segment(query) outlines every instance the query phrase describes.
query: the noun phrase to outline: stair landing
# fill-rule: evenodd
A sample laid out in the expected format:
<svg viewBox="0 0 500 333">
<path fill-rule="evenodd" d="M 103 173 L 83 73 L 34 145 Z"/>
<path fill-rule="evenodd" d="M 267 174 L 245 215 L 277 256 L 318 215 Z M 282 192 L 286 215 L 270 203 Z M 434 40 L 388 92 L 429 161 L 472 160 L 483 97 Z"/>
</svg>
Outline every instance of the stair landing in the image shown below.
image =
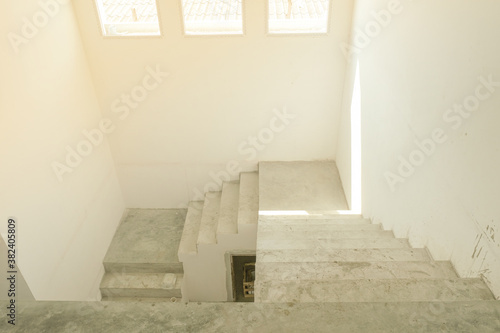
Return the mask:
<svg viewBox="0 0 500 333">
<path fill-rule="evenodd" d="M 122 298 L 182 298 L 181 287 L 183 279 L 183 269 L 182 264 L 178 259 L 177 252 L 179 245 L 186 215 L 186 209 L 130 209 L 118 228 L 106 255 L 104 261 L 105 274 L 101 282 L 100 289 L 104 300 L 116 300 Z"/>
<path fill-rule="evenodd" d="M 177 258 L 177 252 L 183 229 L 186 213 L 186 209 L 130 209 L 127 215 L 119 226 L 111 243 L 104 260 L 105 265 L 111 263 L 141 264 L 146 263 L 168 266 L 170 265 L 182 267 Z"/>
<path fill-rule="evenodd" d="M 349 210 L 348 206 L 335 162 L 329 161 L 317 161 L 313 162 L 259 162 L 259 209 L 261 212 L 280 211 L 302 211 L 310 214 L 316 212 L 326 213 L 330 211 L 334 213 L 339 210 Z"/>
</svg>

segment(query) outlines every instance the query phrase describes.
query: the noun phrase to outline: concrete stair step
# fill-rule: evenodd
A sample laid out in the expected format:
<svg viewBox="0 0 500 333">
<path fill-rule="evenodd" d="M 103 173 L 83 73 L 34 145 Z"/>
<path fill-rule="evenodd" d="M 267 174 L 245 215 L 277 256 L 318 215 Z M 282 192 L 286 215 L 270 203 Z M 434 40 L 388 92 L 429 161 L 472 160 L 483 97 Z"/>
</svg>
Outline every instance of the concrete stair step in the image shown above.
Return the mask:
<svg viewBox="0 0 500 333">
<path fill-rule="evenodd" d="M 262 281 L 257 279 L 255 285 L 255 302 L 307 302 L 395 302 L 418 301 L 467 301 L 494 300 L 493 295 L 483 281 L 479 279 L 398 279 L 376 280 L 372 279 L 315 281 L 304 280 L 296 281 Z"/>
<path fill-rule="evenodd" d="M 372 224 L 369 219 L 359 218 L 339 218 L 335 219 L 315 218 L 291 218 L 293 217 L 274 218 L 259 216 L 259 226 L 264 225 L 317 225 L 321 224 L 330 225 L 360 225 L 358 224 L 367 225 Z"/>
<path fill-rule="evenodd" d="M 359 220 L 365 218 L 360 214 L 338 214 L 318 213 L 314 213 L 314 214 L 307 212 L 303 214 L 298 214 L 292 213 L 288 214 L 279 214 L 279 212 L 272 214 L 268 212 L 262 212 L 260 217 L 269 220 L 278 220 L 282 219 L 293 220 L 329 220 L 327 221 L 336 220 Z"/>
<path fill-rule="evenodd" d="M 296 240 L 288 240 L 284 239 L 280 240 L 268 239 L 262 239 L 258 235 L 257 244 L 257 249 L 261 250 L 265 249 L 269 250 L 278 249 L 297 249 L 301 250 L 306 249 L 319 249 L 323 250 L 336 249 L 362 249 L 385 248 L 410 248 L 407 239 L 398 239 L 394 238 L 380 239 L 376 238 L 364 239 L 318 239 Z"/>
<path fill-rule="evenodd" d="M 242 172 L 240 175 L 240 188 L 239 197 L 238 220 L 238 224 L 257 224 L 258 220 L 259 202 L 259 177 L 257 172 Z"/>
<path fill-rule="evenodd" d="M 119 263 L 105 262 L 104 265 L 105 271 L 109 273 L 163 273 L 167 272 L 172 273 L 183 273 L 183 266 L 181 262 L 169 263 L 150 263 L 146 262 L 138 263 Z"/>
<path fill-rule="evenodd" d="M 375 224 L 316 224 L 300 225 L 294 224 L 290 225 L 286 224 L 279 224 L 275 225 L 269 224 L 262 224 L 264 225 L 259 225 L 258 230 L 260 232 L 270 232 L 274 231 L 279 232 L 293 232 L 316 231 L 336 232 L 343 231 L 381 231 L 381 225 Z"/>
<path fill-rule="evenodd" d="M 439 332 L 496 333 L 500 332 L 500 302 L 496 301 L 417 302 L 402 302 L 324 303 L 320 304 L 308 303 L 271 303 L 193 302 L 189 304 L 165 302 L 161 299 L 148 303 L 120 302 L 22 302 L 17 305 L 22 317 L 19 323 L 19 332 L 102 332 L 106 330 L 110 332 L 215 332 L 219 333 L 248 332 L 293 332 L 338 333 L 435 333 Z M 5 331 L 10 331 L 6 326 L 13 326 L 4 321 Z M 7 301 L 3 301 L 0 306 L 8 306 Z"/>
<path fill-rule="evenodd" d="M 221 192 L 209 192 L 205 194 L 205 199 L 201 219 L 200 227 L 198 235 L 197 244 L 216 244 L 216 236 L 219 214 L 221 198 Z"/>
<path fill-rule="evenodd" d="M 313 239 L 322 240 L 351 239 L 371 239 L 375 238 L 382 239 L 390 239 L 395 237 L 392 231 L 377 230 L 357 231 L 339 231 L 313 230 L 306 230 L 294 232 L 292 231 L 276 231 L 262 232 L 259 228 L 258 233 L 259 240 L 290 240 L 288 241 Z"/>
<path fill-rule="evenodd" d="M 122 272 L 164 272 L 168 271 L 182 273 L 182 264 L 178 260 L 178 250 L 186 218 L 187 209 L 128 209 L 123 219 L 117 229 L 109 248 L 103 261 L 106 271 Z"/>
<path fill-rule="evenodd" d="M 197 252 L 197 241 L 200 228 L 202 214 L 204 202 L 200 201 L 190 202 L 188 205 L 188 209 L 183 230 L 179 246 L 178 253 L 179 260 L 181 261 L 185 255 L 195 255 Z"/>
<path fill-rule="evenodd" d="M 234 234 L 238 233 L 238 216 L 239 200 L 240 184 L 231 182 L 224 182 L 223 185 L 220 203 L 219 217 L 218 221 L 217 230 L 217 234 Z"/>
<path fill-rule="evenodd" d="M 100 286 L 101 293 L 103 297 L 126 297 L 149 298 L 172 298 L 170 297 L 182 298 L 181 290 L 183 274 L 161 273 L 106 273 L 104 276 Z"/>
<path fill-rule="evenodd" d="M 345 261 L 350 262 L 379 261 L 430 261 L 431 259 L 426 249 L 400 248 L 382 248 L 360 249 L 332 249 L 314 248 L 312 249 L 291 249 L 257 250 L 257 262 L 330 262 L 328 263 Z"/>
<path fill-rule="evenodd" d="M 344 280 L 349 279 L 353 280 L 360 279 L 455 279 L 459 277 L 450 263 L 445 261 L 421 262 L 398 262 L 394 261 L 388 262 L 347 262 L 328 263 L 320 263 L 314 262 L 306 263 L 258 262 L 256 266 L 256 276 L 263 281 L 268 280 Z"/>
</svg>

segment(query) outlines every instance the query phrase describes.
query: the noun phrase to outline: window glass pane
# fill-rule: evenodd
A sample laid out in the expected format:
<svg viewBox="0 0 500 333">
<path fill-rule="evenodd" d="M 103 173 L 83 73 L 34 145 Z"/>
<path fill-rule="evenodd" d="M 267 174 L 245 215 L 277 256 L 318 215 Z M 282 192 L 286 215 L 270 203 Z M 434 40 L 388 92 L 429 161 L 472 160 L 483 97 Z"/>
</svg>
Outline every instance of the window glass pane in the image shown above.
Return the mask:
<svg viewBox="0 0 500 333">
<path fill-rule="evenodd" d="M 216 34 L 243 34 L 242 6 L 242 0 L 182 0 L 185 33 L 193 35 Z"/>
<path fill-rule="evenodd" d="M 326 33 L 328 29 L 328 21 L 330 2 L 329 0 L 268 0 L 268 10 L 269 14 L 268 23 L 269 33 Z"/>
<path fill-rule="evenodd" d="M 131 35 L 160 35 L 156 1 L 154 0 L 97 0 L 101 23 L 104 35 L 110 36 Z"/>
</svg>

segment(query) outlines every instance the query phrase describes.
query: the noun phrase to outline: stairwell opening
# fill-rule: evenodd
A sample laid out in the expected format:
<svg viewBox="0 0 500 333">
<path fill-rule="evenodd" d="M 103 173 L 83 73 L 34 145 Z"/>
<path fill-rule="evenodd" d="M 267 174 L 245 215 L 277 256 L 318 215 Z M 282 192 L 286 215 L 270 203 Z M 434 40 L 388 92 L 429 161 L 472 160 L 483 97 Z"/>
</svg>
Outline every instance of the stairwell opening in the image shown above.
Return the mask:
<svg viewBox="0 0 500 333">
<path fill-rule="evenodd" d="M 256 255 L 231 255 L 231 266 L 232 288 L 233 293 L 232 296 L 234 302 L 254 302 L 254 291 L 255 271 Z"/>
</svg>

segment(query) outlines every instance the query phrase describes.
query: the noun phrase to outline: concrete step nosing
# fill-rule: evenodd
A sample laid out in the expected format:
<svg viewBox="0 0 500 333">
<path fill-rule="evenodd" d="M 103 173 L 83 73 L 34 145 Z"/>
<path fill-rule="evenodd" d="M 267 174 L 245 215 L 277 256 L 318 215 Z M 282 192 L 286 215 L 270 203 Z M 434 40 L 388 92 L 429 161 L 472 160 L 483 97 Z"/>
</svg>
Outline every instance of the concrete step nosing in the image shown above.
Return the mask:
<svg viewBox="0 0 500 333">
<path fill-rule="evenodd" d="M 220 206 L 221 196 L 221 192 L 209 192 L 205 194 L 205 199 L 201 218 L 199 234 L 198 233 L 197 244 L 216 244 L 216 236 L 218 221 Z"/>
<path fill-rule="evenodd" d="M 231 183 L 225 182 L 223 186 L 220 203 L 220 207 L 218 219 L 217 230 L 217 234 L 236 234 L 238 231 L 238 217 L 239 199 L 239 195 L 240 183 Z"/>
<path fill-rule="evenodd" d="M 240 175 L 240 185 L 238 215 L 238 225 L 247 224 L 257 224 L 259 217 L 259 181 L 257 172 L 241 172 Z"/>
<path fill-rule="evenodd" d="M 199 201 L 197 202 L 190 202 L 188 205 L 188 211 L 186 217 L 184 226 L 183 231 L 179 245 L 178 252 L 179 258 L 183 255 L 193 255 L 197 253 L 197 242 L 201 221 L 201 215 L 203 207 L 203 201 Z"/>
</svg>

